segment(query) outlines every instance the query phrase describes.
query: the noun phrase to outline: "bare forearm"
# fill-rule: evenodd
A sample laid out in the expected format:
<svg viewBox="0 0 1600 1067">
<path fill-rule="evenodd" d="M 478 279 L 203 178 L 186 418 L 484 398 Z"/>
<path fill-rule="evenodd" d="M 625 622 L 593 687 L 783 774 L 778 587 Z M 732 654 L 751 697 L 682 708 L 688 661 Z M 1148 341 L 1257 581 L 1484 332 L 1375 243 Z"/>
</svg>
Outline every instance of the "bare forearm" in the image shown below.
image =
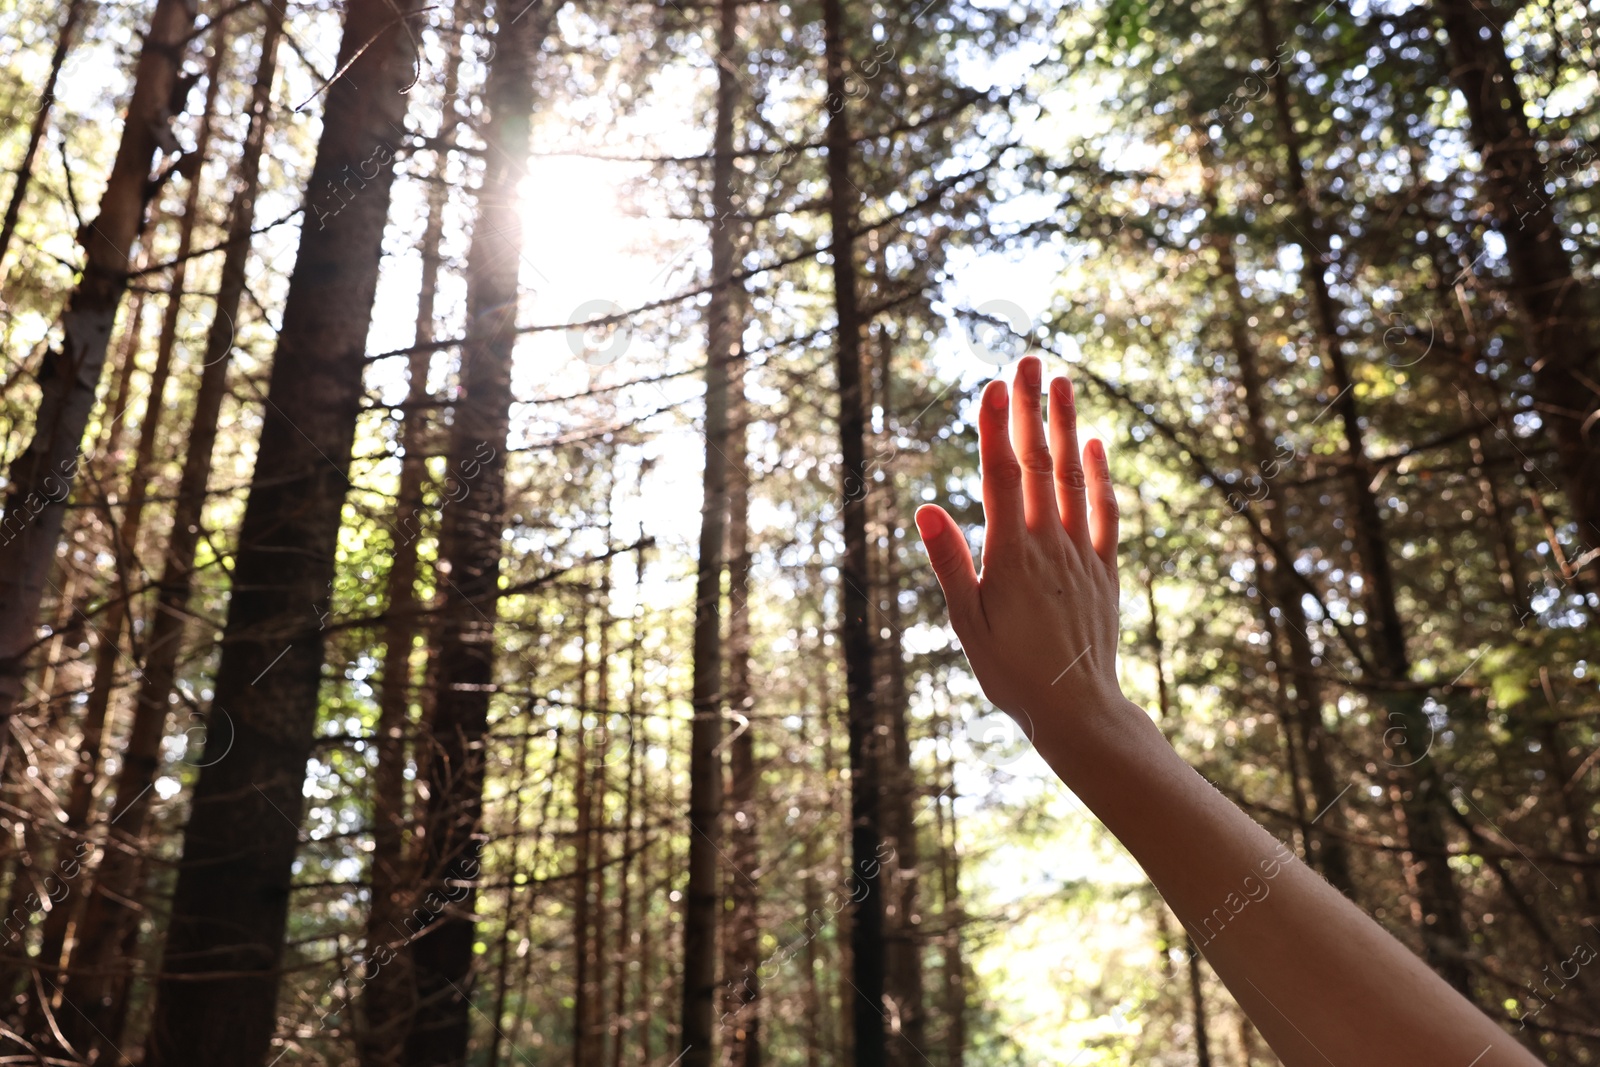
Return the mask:
<svg viewBox="0 0 1600 1067">
<path fill-rule="evenodd" d="M 1539 1062 L 1504 1031 L 1456 993 L 1412 953 L 1301 862 L 1181 760 L 1142 711 L 1131 705 L 1088 720 L 1086 734 L 1037 738 L 1041 754 L 1138 860 L 1217 972 L 1288 1067 L 1339 1065 L 1478 1067 L 1525 1067 Z"/>
</svg>

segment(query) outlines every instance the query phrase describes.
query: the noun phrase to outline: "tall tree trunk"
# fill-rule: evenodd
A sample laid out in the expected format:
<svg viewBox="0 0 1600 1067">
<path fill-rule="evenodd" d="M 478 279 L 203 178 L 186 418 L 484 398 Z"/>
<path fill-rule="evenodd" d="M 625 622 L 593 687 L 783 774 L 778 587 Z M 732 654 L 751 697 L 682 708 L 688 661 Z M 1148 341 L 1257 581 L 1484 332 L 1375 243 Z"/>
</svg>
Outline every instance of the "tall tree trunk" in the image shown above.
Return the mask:
<svg viewBox="0 0 1600 1067">
<path fill-rule="evenodd" d="M 1193 941 L 1192 935 L 1185 931 L 1185 945 L 1197 1067 L 1210 1067 L 1211 1063 L 1206 1010 L 1203 991 L 1203 974 L 1201 956 Z"/>
<path fill-rule="evenodd" d="M 516 912 L 518 885 L 515 877 L 508 877 L 505 884 L 505 896 L 502 914 L 494 1008 L 489 1016 L 495 1032 L 490 1036 L 486 1067 L 499 1067 L 501 1041 L 510 985 L 510 965 L 512 938 Z M 518 742 L 515 768 L 512 779 L 519 786 L 513 789 L 511 820 L 512 836 L 509 859 L 510 871 L 519 872 L 525 869 L 521 861 L 520 848 L 522 837 L 523 790 L 520 786 L 527 777 L 529 738 L 531 731 L 525 729 Z M 535 835 L 529 865 L 537 862 L 538 839 Z"/>
<path fill-rule="evenodd" d="M 1370 621 L 1372 651 L 1380 688 L 1378 703 L 1386 712 L 1387 737 L 1398 732 L 1403 762 L 1390 764 L 1399 780 L 1406 838 L 1415 867 L 1423 922 L 1419 929 L 1427 962 L 1454 987 L 1471 999 L 1471 975 L 1466 962 L 1466 932 L 1460 893 L 1446 859 L 1447 839 L 1441 807 L 1450 802 L 1431 758 L 1432 728 L 1418 691 L 1393 687 L 1410 681 L 1411 667 L 1381 515 L 1372 487 L 1373 472 L 1339 327 L 1340 308 L 1327 283 L 1325 257 L 1317 239 L 1328 240 L 1308 180 L 1294 120 L 1291 87 L 1281 65 L 1271 80 L 1279 141 L 1285 150 L 1286 171 L 1306 289 L 1310 293 L 1320 355 L 1335 393 L 1332 406 L 1340 421 L 1347 444 L 1348 490 L 1354 513 L 1352 533 Z M 1280 40 L 1268 0 L 1254 0 L 1266 55 L 1276 55 Z"/>
<path fill-rule="evenodd" d="M 940 890 L 941 894 L 943 1009 L 946 1019 L 945 1060 L 949 1067 L 963 1067 L 965 1059 L 967 996 L 962 933 L 966 919 L 961 902 L 958 840 L 953 786 L 946 796 L 949 801 L 948 816 L 943 800 L 934 801 L 938 821 Z M 955 770 L 953 754 L 945 772 L 953 783 Z"/>
<path fill-rule="evenodd" d="M 899 594 L 901 585 L 900 556 L 902 529 L 897 486 L 891 474 L 869 486 L 869 506 L 874 513 L 871 539 L 882 546 L 876 561 L 878 612 L 892 635 L 878 643 L 877 706 L 882 717 L 884 814 L 890 835 L 885 841 L 886 943 L 885 995 L 893 1038 L 889 1044 L 890 1061 L 903 1067 L 924 1062 L 925 1020 L 919 893 L 920 857 L 915 822 L 917 782 L 911 763 L 909 712 Z M 893 453 L 895 426 L 892 390 L 892 341 L 886 326 L 879 325 L 872 367 L 875 405 L 882 414 L 882 433 L 876 434 L 878 466 L 886 466 Z M 887 274 L 887 264 L 879 258 L 880 279 Z"/>
<path fill-rule="evenodd" d="M 1296 705 L 1288 662 L 1293 655 L 1282 638 L 1282 627 L 1272 605 L 1263 597 L 1262 623 L 1272 661 L 1273 692 L 1279 711 L 1280 736 L 1285 754 L 1285 771 L 1289 783 L 1293 817 L 1299 837 L 1302 858 L 1311 863 L 1314 812 L 1309 810 L 1301 770 L 1303 739 L 1296 717 L 1286 711 Z M 1259 548 L 1253 555 L 1258 574 L 1266 574 L 1265 554 Z"/>
<path fill-rule="evenodd" d="M 736 0 L 720 0 L 717 40 L 717 89 L 712 151 L 711 295 L 706 311 L 707 356 L 704 434 L 706 443 L 694 621 L 689 818 L 690 828 L 688 876 L 684 902 L 680 1043 L 683 1067 L 712 1067 L 714 1044 L 713 1016 L 718 968 L 717 931 L 721 898 L 718 886 L 722 779 L 721 736 L 725 693 L 722 640 L 722 588 L 728 503 L 729 367 L 740 335 L 733 320 L 734 242 L 726 220 L 733 211 L 734 149 L 734 112 L 738 96 L 737 30 L 738 18 Z"/>
<path fill-rule="evenodd" d="M 1492 4 L 1482 5 L 1472 0 L 1436 0 L 1434 7 L 1449 37 L 1451 78 L 1467 102 L 1472 142 L 1482 158 L 1483 192 L 1505 242 L 1514 298 L 1520 309 L 1534 377 L 1533 399 L 1540 418 L 1550 429 L 1580 532 L 1579 541 L 1591 548 L 1600 546 L 1600 438 L 1590 432 L 1589 422 L 1600 407 L 1600 325 L 1592 288 L 1576 275 L 1548 195 L 1545 171 L 1503 36 L 1504 19 Z"/>
<path fill-rule="evenodd" d="M 473 999 L 476 883 L 479 874 L 490 695 L 494 690 L 495 640 L 505 508 L 506 451 L 511 401 L 511 363 L 515 346 L 523 241 L 518 186 L 525 175 L 530 146 L 535 60 L 554 7 L 545 3 L 522 18 L 498 8 L 494 55 L 485 86 L 485 167 L 467 265 L 468 325 L 448 450 L 447 482 L 440 520 L 439 553 L 443 586 L 434 708 L 430 729 L 427 808 L 422 827 L 421 876 L 432 891 L 424 900 L 431 917 L 413 946 L 418 1003 L 405 1042 L 403 1062 L 410 1067 L 452 1067 L 466 1062 Z M 428 905 L 436 896 L 448 902 L 437 908 Z"/>
<path fill-rule="evenodd" d="M 1204 1002 L 1200 956 L 1192 937 L 1186 929 L 1184 938 L 1196 1056 L 1199 1067 L 1210 1067 L 1211 1060 L 1208 1040 L 1206 1011 Z M 1154 594 L 1152 577 L 1147 569 L 1145 575 L 1149 623 L 1149 637 L 1153 662 L 1157 677 L 1158 719 L 1165 733 L 1175 726 L 1173 710 L 1170 704 L 1170 690 L 1166 680 L 1165 656 L 1157 602 Z M 1142 497 L 1140 501 L 1141 539 L 1143 538 L 1144 512 Z"/>
<path fill-rule="evenodd" d="M 97 218 L 81 235 L 86 257 L 83 271 L 62 317 L 62 348 L 49 353 L 38 375 L 42 391 L 31 440 L 7 472 L 4 516 L 0 521 L 0 768 L 4 765 L 10 732 L 9 721 L 21 692 L 27 655 L 33 647 L 40 600 L 56 550 L 77 469 L 81 442 L 99 387 L 110 335 L 127 285 L 131 251 L 144 223 L 147 198 L 152 194 L 151 167 L 162 141 L 171 141 L 169 109 L 186 41 L 196 16 L 195 0 L 158 0 L 144 42 L 114 164 L 101 199 Z"/>
<path fill-rule="evenodd" d="M 85 627 L 87 603 L 77 604 L 79 577 L 77 570 L 67 568 L 68 557 L 58 557 L 56 565 L 63 573 L 51 629 L 52 638 L 40 666 L 39 689 L 51 701 L 47 713 L 53 716 L 58 690 L 68 636 L 76 643 Z M 138 292 L 129 304 L 124 321 L 120 363 L 109 408 L 114 413 L 96 445 L 95 452 L 113 466 L 121 460 L 121 442 L 137 359 L 142 322 L 143 294 Z M 103 723 L 85 715 L 82 723 L 76 765 L 73 770 L 67 807 L 68 825 L 81 832 L 87 821 L 86 815 L 74 823 L 71 813 L 78 809 L 80 789 L 82 810 L 87 814 L 101 759 Z M 11 962 L 0 963 L 0 1002 L 9 1002 L 9 991 L 15 984 Z M 15 966 L 19 972 L 24 968 L 20 954 L 25 946 L 19 944 L 13 947 L 18 957 Z M 55 843 L 62 849 L 68 844 L 65 836 Z M 14 905 L 0 916 L 11 915 Z"/>
<path fill-rule="evenodd" d="M 47 703 L 44 710 L 47 720 L 55 717 L 56 709 L 69 699 L 67 649 L 78 644 L 88 623 L 89 594 L 79 592 L 88 577 L 72 564 L 70 555 L 60 555 L 55 562 L 56 579 L 50 583 L 57 591 L 49 639 L 39 671 L 38 691 Z M 136 294 L 125 315 L 120 367 L 109 406 L 114 415 L 103 428 L 94 452 L 114 463 L 120 456 L 123 420 L 130 398 L 141 333 L 142 294 Z M 28 873 L 32 867 L 47 868 L 31 817 L 26 815 L 27 847 L 20 836 L 14 836 L 17 853 L 12 865 L 13 876 L 0 922 L 14 915 L 33 885 Z M 10 1018 L 16 1005 L 11 998 L 19 976 L 28 971 L 25 945 L 12 924 L 0 932 L 0 1001 L 0 1018 Z M 19 781 L 10 787 L 0 775 L 0 792 L 16 788 L 20 794 L 11 801 L 14 809 L 27 813 L 31 807 L 30 790 Z M 73 774 L 79 774 L 90 749 L 98 754 L 99 740 L 88 735 L 86 724 Z M 15 834 L 20 834 L 19 820 L 11 821 Z M 25 768 L 17 763 L 16 775 L 24 775 Z"/>
<path fill-rule="evenodd" d="M 730 430 L 728 454 L 730 466 L 728 545 L 728 709 L 739 722 L 731 742 L 728 775 L 729 861 L 732 871 L 727 881 L 729 923 L 724 968 L 728 993 L 722 1032 L 726 1039 L 723 1063 L 728 1067 L 760 1067 L 763 1057 L 761 1043 L 759 883 L 760 863 L 757 789 L 759 777 L 754 751 L 755 729 L 752 719 L 756 705 L 750 676 L 752 639 L 749 598 L 752 557 L 749 532 L 748 404 L 744 391 L 745 354 L 740 351 L 729 388 Z"/>
<path fill-rule="evenodd" d="M 416 0 L 350 0 L 338 60 L 345 74 L 330 85 L 299 250 L 279 333 L 252 485 L 246 502 L 202 769 L 195 785 L 144 1067 L 205 1063 L 217 1067 L 259 1067 L 276 1025 L 276 996 L 307 762 L 312 750 L 324 652 L 319 608 L 332 581 L 355 429 L 362 402 L 365 350 L 393 178 L 392 164 L 413 71 L 411 37 L 403 22 Z M 347 203 L 329 199 L 337 181 L 352 193 Z"/>
<path fill-rule="evenodd" d="M 632 886 L 635 846 L 635 820 L 640 806 L 636 778 L 640 768 L 638 749 L 642 709 L 641 676 L 642 629 L 637 614 L 633 619 L 628 655 L 629 685 L 627 706 L 628 738 L 626 754 L 622 828 L 623 837 L 618 879 L 618 951 L 615 963 L 617 974 L 612 1007 L 614 1035 L 609 1062 L 610 1067 L 624 1067 L 624 1048 L 631 1048 L 635 1019 L 628 1006 L 631 989 L 629 963 L 635 939 L 632 917 Z M 634 602 L 638 610 L 644 574 L 643 550 L 641 546 L 635 570 Z"/>
<path fill-rule="evenodd" d="M 99 626 L 92 686 L 84 710 L 84 741 L 77 771 L 65 810 L 67 831 L 74 837 L 86 828 L 101 756 L 100 747 L 111 701 L 117 687 L 123 630 L 129 623 L 134 591 L 128 575 L 139 571 L 139 545 L 146 515 L 146 501 L 166 405 L 165 399 L 181 315 L 187 264 L 199 211 L 201 172 L 196 166 L 189 181 L 182 212 L 178 219 L 178 238 L 155 359 L 150 378 L 135 457 L 128 474 L 121 522 L 110 524 L 117 533 L 117 588 Z M 45 922 L 37 962 L 53 991 L 61 980 L 58 969 L 69 923 L 78 910 L 79 896 L 73 895 L 52 911 Z M 196 137 L 195 159 L 204 161 L 209 153 L 213 116 L 230 40 L 218 27 L 208 65 L 205 101 Z M 91 1033 L 79 1012 L 67 1012 L 61 1023 L 64 1033 L 80 1048 Z M 41 1016 L 34 1011 L 25 1026 L 37 1044 L 53 1040 Z"/>
<path fill-rule="evenodd" d="M 851 794 L 852 903 L 849 907 L 854 1061 L 857 1067 L 885 1067 L 887 1051 L 885 1017 L 885 895 L 878 877 L 884 861 L 880 764 L 876 732 L 878 721 L 873 677 L 874 645 L 868 589 L 872 589 L 866 511 L 865 427 L 861 344 L 865 322 L 860 310 L 854 249 L 854 186 L 850 179 L 851 136 L 846 115 L 846 28 L 842 0 L 822 0 L 826 97 L 830 109 L 826 132 L 830 244 L 837 325 L 836 350 L 844 554 L 841 569 L 841 640 L 845 663 Z"/>
<path fill-rule="evenodd" d="M 1293 689 L 1293 709 L 1283 708 L 1285 725 L 1292 721 L 1300 753 L 1304 756 L 1313 801 L 1324 822 L 1325 830 L 1314 831 L 1305 841 L 1308 861 L 1346 896 L 1355 897 L 1348 852 L 1337 832 L 1344 820 L 1336 805 L 1341 793 L 1328 756 L 1328 733 L 1323 716 L 1323 693 L 1314 663 L 1301 592 L 1274 552 L 1263 553 L 1260 588 L 1269 614 L 1281 621 L 1289 652 L 1288 677 Z M 1226 291 L 1229 340 L 1235 356 L 1245 413 L 1247 454 L 1254 469 L 1253 478 L 1264 487 L 1282 463 L 1275 455 L 1273 435 L 1268 431 L 1263 401 L 1265 384 L 1259 352 L 1246 324 L 1251 314 L 1242 289 L 1233 243 L 1225 227 L 1211 227 L 1207 239 L 1217 257 L 1218 273 Z M 1278 501 L 1268 491 L 1258 506 L 1260 528 L 1265 539 L 1283 542 L 1287 551 L 1286 531 L 1277 517 L 1288 510 L 1280 489 Z M 1204 182 L 1206 207 L 1214 221 L 1220 214 L 1218 159 L 1210 157 Z"/>
<path fill-rule="evenodd" d="M 212 321 L 208 331 L 187 448 L 158 587 L 158 602 L 151 622 L 129 735 L 125 742 L 105 850 L 88 895 L 72 953 L 66 992 L 79 1010 L 67 1014 L 81 1042 L 104 1042 L 97 1032 L 112 1033 L 105 1020 L 112 1018 L 127 995 L 126 977 L 115 966 L 128 933 L 137 929 L 142 841 L 151 805 L 150 789 L 155 780 L 189 614 L 195 556 L 200 537 L 210 473 L 246 271 L 279 43 L 284 29 L 282 12 L 268 5 L 250 105 L 249 120 L 237 172 L 240 176 L 231 201 L 227 240 Z"/>
<path fill-rule="evenodd" d="M 593 926 L 594 901 L 592 872 L 595 865 L 593 821 L 595 806 L 592 799 L 594 762 L 589 746 L 590 735 L 586 726 L 590 705 L 589 599 L 585 589 L 581 610 L 578 709 L 575 749 L 574 811 L 574 894 L 573 907 L 574 977 L 572 1057 L 572 1067 L 599 1067 L 591 1061 L 587 1028 L 591 1017 L 590 1000 L 593 987 L 592 972 L 598 963 L 594 949 Z"/>
<path fill-rule="evenodd" d="M 88 6 L 87 0 L 69 0 L 52 56 L 49 72 L 39 101 L 31 120 L 29 138 L 17 170 L 11 197 L 0 225 L 0 278 L 4 277 L 4 261 L 20 217 L 20 211 L 32 178 L 35 160 L 53 109 L 56 87 L 66 58 L 72 46 L 73 38 Z"/>
<path fill-rule="evenodd" d="M 818 974 L 822 961 L 818 935 L 812 937 L 808 928 L 802 956 L 801 1008 L 805 1034 L 811 1035 L 806 1042 L 806 1067 L 820 1067 L 823 1055 L 833 1047 L 832 1035 L 824 1017 L 823 994 Z M 826 723 L 829 717 L 829 701 L 826 695 L 825 679 L 819 677 L 817 689 L 808 695 L 812 700 L 799 708 L 801 723 L 798 741 L 802 751 L 815 752 L 819 747 L 813 732 L 813 720 L 819 722 L 824 739 L 820 745 L 825 763 L 829 762 Z M 823 897 L 820 876 L 823 862 L 819 854 L 816 832 L 803 834 L 801 850 L 804 913 L 808 921 L 822 909 Z M 825 662 L 819 649 L 815 660 L 819 666 Z"/>
<path fill-rule="evenodd" d="M 367 952 L 395 957 L 370 975 L 362 990 L 362 1025 L 357 1047 L 362 1067 L 395 1067 L 399 1064 L 415 988 L 411 954 L 396 952 L 406 938 L 403 922 L 412 875 L 406 864 L 406 760 L 414 697 L 412 657 L 420 625 L 420 603 L 416 593 L 427 455 L 429 372 L 434 354 L 436 296 L 442 263 L 441 246 L 449 188 L 445 175 L 459 122 L 456 107 L 461 50 L 451 48 L 446 63 L 432 184 L 428 188 L 428 214 L 420 246 L 421 275 L 401 444 L 403 452 L 397 497 L 391 565 L 386 578 L 386 613 L 383 662 L 376 733 L 377 762 L 373 782 L 373 852 L 370 870 L 372 882 L 366 940 Z M 470 9 L 466 2 L 455 4 L 453 23 L 461 27 Z"/>
<path fill-rule="evenodd" d="M 597 1067 L 604 1065 L 605 1026 L 601 1022 L 605 1001 L 606 963 L 606 896 L 607 846 L 605 837 L 611 714 L 609 677 L 610 667 L 610 562 L 603 563 L 598 602 L 598 632 L 597 653 L 594 665 L 594 711 L 599 728 L 594 738 L 592 784 L 589 794 L 591 809 L 588 826 L 592 842 L 590 849 L 593 884 L 590 941 L 593 964 L 589 972 L 589 988 L 585 991 L 586 1015 L 582 1022 L 581 1040 L 585 1044 L 584 1063 Z M 606 468 L 614 470 L 614 457 L 607 457 Z M 610 528 L 606 526 L 606 547 L 611 547 Z"/>
</svg>

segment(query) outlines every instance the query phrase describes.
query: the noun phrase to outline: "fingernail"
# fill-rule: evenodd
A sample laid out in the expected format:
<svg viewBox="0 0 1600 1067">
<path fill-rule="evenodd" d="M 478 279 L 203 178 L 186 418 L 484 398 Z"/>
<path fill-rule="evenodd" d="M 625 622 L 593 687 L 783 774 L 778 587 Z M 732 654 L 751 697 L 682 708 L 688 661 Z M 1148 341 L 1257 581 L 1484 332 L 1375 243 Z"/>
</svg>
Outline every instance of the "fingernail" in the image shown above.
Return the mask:
<svg viewBox="0 0 1600 1067">
<path fill-rule="evenodd" d="M 917 511 L 914 517 L 920 535 L 924 541 L 930 540 L 936 535 L 940 528 L 940 521 L 935 510 L 930 507 L 926 506 Z"/>
<path fill-rule="evenodd" d="M 985 399 L 987 404 L 994 409 L 1004 409 L 1007 405 L 1007 394 L 1004 382 L 996 380 L 988 389 Z"/>
<path fill-rule="evenodd" d="M 1028 387 L 1036 389 L 1040 386 L 1042 372 L 1042 362 L 1032 356 L 1024 359 L 1020 369 L 1023 380 Z"/>
</svg>

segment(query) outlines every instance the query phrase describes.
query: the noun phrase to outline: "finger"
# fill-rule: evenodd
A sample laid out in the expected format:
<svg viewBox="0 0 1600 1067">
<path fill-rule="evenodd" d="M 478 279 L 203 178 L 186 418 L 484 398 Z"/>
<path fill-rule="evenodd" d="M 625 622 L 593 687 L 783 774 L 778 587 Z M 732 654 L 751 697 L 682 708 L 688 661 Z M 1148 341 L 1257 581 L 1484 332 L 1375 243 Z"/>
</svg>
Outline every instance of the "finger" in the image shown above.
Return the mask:
<svg viewBox="0 0 1600 1067">
<path fill-rule="evenodd" d="M 950 617 L 958 636 L 978 614 L 978 581 L 970 549 L 955 522 L 943 509 L 935 505 L 924 505 L 915 513 L 915 520 L 929 558 L 946 598 Z"/>
<path fill-rule="evenodd" d="M 1049 430 L 1054 467 L 1056 496 L 1061 522 L 1076 544 L 1087 547 L 1090 543 L 1085 496 L 1085 478 L 1077 441 L 1075 395 L 1070 380 L 1059 376 L 1051 382 Z"/>
<path fill-rule="evenodd" d="M 1051 454 L 1046 439 L 1041 406 L 1042 361 L 1038 357 L 1028 356 L 1022 359 L 1015 378 L 1010 423 L 1011 439 L 1021 470 L 1021 485 L 1026 523 L 1030 530 L 1045 530 L 1045 523 L 1059 523 L 1059 512 L 1053 486 Z"/>
<path fill-rule="evenodd" d="M 1015 539 L 1025 527 L 1020 488 L 1021 470 L 1011 445 L 1007 429 L 1008 407 L 1006 384 L 998 379 L 990 382 L 983 395 L 979 416 L 981 477 L 986 527 L 985 545 Z"/>
<path fill-rule="evenodd" d="M 1093 503 L 1091 522 L 1092 540 L 1096 554 L 1115 571 L 1117 563 L 1119 509 L 1109 469 L 1108 459 L 1103 442 L 1097 439 L 1091 439 L 1085 449 L 1086 462 L 1090 471 L 1090 487 Z"/>
</svg>

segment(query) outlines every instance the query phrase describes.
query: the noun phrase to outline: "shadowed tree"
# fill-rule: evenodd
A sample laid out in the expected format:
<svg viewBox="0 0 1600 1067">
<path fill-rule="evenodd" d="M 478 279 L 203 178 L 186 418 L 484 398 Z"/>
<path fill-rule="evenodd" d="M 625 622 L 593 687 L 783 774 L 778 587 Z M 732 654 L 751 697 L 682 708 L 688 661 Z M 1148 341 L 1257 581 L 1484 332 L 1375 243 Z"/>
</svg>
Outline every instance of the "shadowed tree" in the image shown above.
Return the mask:
<svg viewBox="0 0 1600 1067">
<path fill-rule="evenodd" d="M 81 1045 L 104 1043 L 127 995 L 124 946 L 136 926 L 144 839 L 152 803 L 151 789 L 159 768 L 160 746 L 167 730 L 190 611 L 196 552 L 202 537 L 203 516 L 245 282 L 267 130 L 271 122 L 271 94 L 285 17 L 269 4 L 249 104 L 249 119 L 230 207 L 226 246 L 212 320 L 208 331 L 170 533 L 166 543 L 155 611 L 144 647 L 145 654 L 109 818 L 108 845 L 94 874 L 74 943 L 66 992 L 78 1009 L 62 1019 Z"/>
<path fill-rule="evenodd" d="M 101 198 L 98 214 L 79 236 L 85 255 L 81 275 L 61 319 L 61 347 L 47 352 L 37 376 L 41 393 L 30 442 L 7 470 L 4 512 L 0 519 L 0 768 L 4 765 L 10 734 L 9 722 L 22 689 L 27 657 L 34 647 L 39 607 L 79 465 L 79 450 L 97 394 L 113 326 L 128 283 L 131 250 L 144 225 L 147 206 L 156 189 L 150 170 L 159 150 L 175 148 L 170 125 L 173 112 L 181 109 L 188 83 L 179 81 L 179 69 L 195 14 L 195 0 L 159 0 L 141 51 L 115 161 Z"/>
<path fill-rule="evenodd" d="M 412 914 L 427 917 L 409 949 L 414 959 L 416 999 L 401 1059 L 408 1067 L 452 1067 L 466 1063 L 473 1009 L 476 884 L 480 875 L 483 801 L 490 695 L 494 691 L 495 639 L 505 508 L 506 454 L 523 242 L 518 186 L 527 172 L 536 59 L 555 6 L 553 2 L 516 10 L 502 6 L 496 10 L 495 46 L 484 92 L 486 112 L 478 128 L 485 141 L 484 175 L 467 263 L 468 324 L 449 443 L 439 539 L 441 586 L 433 716 L 427 741 L 427 804 L 418 831 L 422 896 Z"/>
<path fill-rule="evenodd" d="M 693 721 L 690 744 L 688 878 L 684 893 L 683 966 L 680 1013 L 680 1047 L 684 1067 L 710 1067 L 714 1061 L 714 1015 L 718 966 L 717 931 L 721 898 L 718 881 L 723 776 L 721 738 L 726 699 L 722 626 L 722 603 L 728 515 L 730 362 L 738 348 L 738 331 L 733 320 L 734 240 L 727 220 L 733 209 L 734 149 L 734 110 L 738 97 L 736 61 L 738 14 L 734 0 L 721 0 L 716 41 L 717 85 L 712 150 L 711 292 L 705 316 L 707 347 L 704 433 L 705 445 L 693 641 Z"/>
<path fill-rule="evenodd" d="M 414 9 L 410 0 L 353 0 L 346 9 L 337 78 L 327 89 L 322 133 L 311 175 L 308 204 L 270 376 L 256 463 L 241 525 L 228 612 L 200 772 L 194 788 L 146 1050 L 146 1067 L 207 1063 L 219 1067 L 260 1067 L 276 1027 L 276 1006 L 289 894 L 304 799 L 302 788 L 316 724 L 325 639 L 322 611 L 331 584 L 366 363 L 365 346 L 382 250 L 397 143 L 415 70 L 409 28 L 401 25 Z M 349 191 L 349 200 L 331 199 L 335 188 Z"/>
<path fill-rule="evenodd" d="M 866 319 L 861 310 L 855 259 L 856 193 L 850 177 L 853 144 L 848 119 L 845 47 L 848 34 L 842 0 L 822 0 L 826 97 L 829 114 L 826 133 L 829 243 L 837 333 L 835 369 L 839 403 L 840 481 L 844 555 L 840 569 L 840 637 L 845 664 L 847 725 L 850 776 L 851 890 L 850 918 L 853 1054 L 856 1067 L 881 1067 L 888 1062 L 884 1004 L 886 960 L 885 897 L 879 868 L 884 863 L 877 704 L 873 672 L 875 656 L 869 591 L 872 587 L 867 522 L 867 485 L 862 343 Z"/>
</svg>

